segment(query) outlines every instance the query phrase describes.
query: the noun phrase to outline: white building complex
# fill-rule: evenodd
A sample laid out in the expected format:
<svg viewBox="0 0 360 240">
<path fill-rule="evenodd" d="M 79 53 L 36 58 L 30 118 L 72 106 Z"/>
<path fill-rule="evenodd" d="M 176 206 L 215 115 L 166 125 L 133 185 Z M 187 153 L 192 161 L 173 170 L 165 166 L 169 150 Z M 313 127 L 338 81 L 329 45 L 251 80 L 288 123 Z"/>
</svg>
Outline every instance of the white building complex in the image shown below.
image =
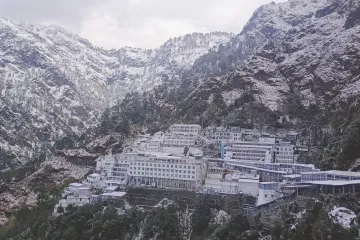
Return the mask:
<svg viewBox="0 0 360 240">
<path fill-rule="evenodd" d="M 259 141 L 245 141 L 235 142 L 225 147 L 226 155 L 226 159 L 236 159 L 240 161 L 255 161 L 272 162 L 274 152 L 275 142 L 275 138 L 260 138 Z"/>
<path fill-rule="evenodd" d="M 54 210 L 53 214 L 55 215 L 59 214 L 57 212 L 58 207 L 60 206 L 64 208 L 65 211 L 69 205 L 78 206 L 76 207 L 83 206 L 90 203 L 90 199 L 91 193 L 90 188 L 85 185 L 81 183 L 71 183 L 67 189 L 66 187 L 64 191 L 62 194 L 62 198 L 54 208 Z"/>
<path fill-rule="evenodd" d="M 105 184 L 102 180 L 102 178 L 100 174 L 98 173 L 94 173 L 89 175 L 88 175 L 85 181 L 82 182 L 85 186 L 91 188 L 91 187 L 96 188 L 102 188 L 106 185 Z"/>
<path fill-rule="evenodd" d="M 178 134 L 173 134 L 169 135 L 165 135 L 165 137 L 163 141 L 163 146 L 172 147 L 172 146 L 177 147 L 182 147 L 189 146 L 187 147 L 195 146 L 196 142 L 195 137 L 194 135 Z"/>
<path fill-rule="evenodd" d="M 201 186 L 205 179 L 207 171 L 207 164 L 201 155 L 192 157 L 186 156 L 173 156 L 169 153 L 122 153 L 124 154 L 110 155 L 106 156 L 103 160 L 97 162 L 97 169 L 104 171 L 107 173 L 105 182 L 110 186 L 113 186 L 127 184 L 138 186 L 143 186 L 163 188 L 184 189 L 195 190 Z"/>
<path fill-rule="evenodd" d="M 275 162 L 278 163 L 294 163 L 294 146 L 289 142 L 285 142 L 281 141 L 277 144 L 276 145 L 275 158 Z"/>
<path fill-rule="evenodd" d="M 258 186 L 260 177 L 255 171 L 250 174 L 241 173 L 239 172 L 235 172 L 227 174 L 208 173 L 205 183 L 204 188 L 207 190 L 212 190 L 217 193 L 234 194 L 245 194 L 250 195 L 254 197 L 258 197 Z"/>
<path fill-rule="evenodd" d="M 217 127 L 213 129 L 212 138 L 213 139 L 215 143 L 223 143 L 223 144 L 235 142 L 240 141 L 242 140 L 242 136 L 241 129 L 237 127 L 225 128 L 227 127 Z"/>
<path fill-rule="evenodd" d="M 302 187 L 304 191 L 313 191 L 325 194 L 337 194 L 356 193 L 360 192 L 360 172 L 339 171 L 335 170 L 331 170 L 329 171 L 316 171 L 302 172 L 293 176 L 286 176 L 288 179 L 290 187 L 294 189 Z"/>
<path fill-rule="evenodd" d="M 201 126 L 200 125 L 190 124 L 174 124 L 176 125 L 172 125 L 169 129 L 171 134 L 178 134 L 197 135 L 199 134 L 201 130 Z"/>
<path fill-rule="evenodd" d="M 129 163 L 121 160 L 118 156 L 120 155 L 106 155 L 105 157 L 97 159 L 97 163 L 96 170 L 100 172 L 104 175 L 106 176 L 104 181 L 107 186 L 113 186 L 126 185 L 127 183 L 127 171 L 129 167 Z"/>
</svg>

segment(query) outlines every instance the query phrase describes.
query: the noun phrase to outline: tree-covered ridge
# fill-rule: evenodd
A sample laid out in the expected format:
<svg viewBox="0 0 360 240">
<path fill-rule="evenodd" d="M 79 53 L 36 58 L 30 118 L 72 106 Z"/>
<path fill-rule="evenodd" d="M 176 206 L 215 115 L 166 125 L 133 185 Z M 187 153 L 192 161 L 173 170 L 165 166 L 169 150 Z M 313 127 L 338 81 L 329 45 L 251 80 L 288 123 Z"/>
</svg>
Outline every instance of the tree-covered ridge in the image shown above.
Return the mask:
<svg viewBox="0 0 360 240">
<path fill-rule="evenodd" d="M 199 199 L 194 209 L 182 208 L 170 201 L 164 200 L 152 209 L 146 210 L 135 207 L 131 208 L 123 201 L 102 202 L 77 208 L 69 206 L 65 213 L 59 207 L 58 212 L 62 214 L 56 218 L 48 215 L 51 210 L 49 198 L 44 195 L 40 206 L 35 209 L 21 209 L 12 217 L 7 226 L 0 231 L 0 239 L 29 240 L 83 240 L 131 240 L 135 239 L 174 240 L 192 239 L 197 240 L 207 239 L 212 240 L 231 240 L 235 239 L 244 240 L 270 239 L 281 240 L 311 240 L 324 239 L 333 240 L 342 239 L 353 240 L 358 239 L 357 229 L 354 224 L 352 228 L 344 228 L 333 220 L 329 214 L 330 206 L 335 203 L 353 210 L 358 216 L 360 207 L 356 200 L 356 196 L 349 196 L 337 198 L 333 197 L 320 197 L 321 201 L 310 200 L 305 210 L 297 214 L 293 213 L 290 206 L 286 204 L 282 206 L 277 220 L 269 222 L 260 214 L 246 217 L 241 210 L 228 214 L 219 209 L 219 204 L 205 197 Z"/>
</svg>

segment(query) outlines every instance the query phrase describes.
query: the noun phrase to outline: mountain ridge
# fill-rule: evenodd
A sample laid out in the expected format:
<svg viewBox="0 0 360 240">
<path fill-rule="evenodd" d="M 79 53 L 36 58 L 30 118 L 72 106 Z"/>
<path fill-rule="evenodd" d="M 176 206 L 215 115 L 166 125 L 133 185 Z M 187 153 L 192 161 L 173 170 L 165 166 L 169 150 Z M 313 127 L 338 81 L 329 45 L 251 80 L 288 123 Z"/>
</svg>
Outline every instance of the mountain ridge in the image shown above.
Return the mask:
<svg viewBox="0 0 360 240">
<path fill-rule="evenodd" d="M 0 81 L 1 90 L 0 101 L 0 124 L 2 131 L 0 138 L 0 146 L 11 156 L 17 159 L 22 158 L 38 149 L 51 147 L 59 136 L 75 134 L 80 134 L 95 123 L 104 109 L 122 100 L 127 93 L 149 89 L 167 80 L 175 78 L 179 80 L 181 75 L 198 55 L 204 54 L 207 50 L 227 41 L 232 35 L 222 32 L 207 34 L 196 33 L 169 40 L 160 49 L 152 50 L 136 49 L 128 47 L 109 51 L 93 46 L 89 41 L 58 26 L 48 26 L 34 25 L 0 18 Z M 18 121 L 23 131 L 14 131 L 11 121 L 7 116 L 8 114 L 24 118 Z M 10 166 L 1 166 L 5 168 Z"/>
</svg>

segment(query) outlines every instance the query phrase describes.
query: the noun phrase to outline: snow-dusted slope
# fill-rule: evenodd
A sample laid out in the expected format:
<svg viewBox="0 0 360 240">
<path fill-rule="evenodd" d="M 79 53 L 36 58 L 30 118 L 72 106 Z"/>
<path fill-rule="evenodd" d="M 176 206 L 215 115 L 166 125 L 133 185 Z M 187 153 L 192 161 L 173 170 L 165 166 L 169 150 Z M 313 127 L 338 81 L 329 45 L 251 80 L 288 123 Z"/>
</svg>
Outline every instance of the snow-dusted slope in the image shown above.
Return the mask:
<svg viewBox="0 0 360 240">
<path fill-rule="evenodd" d="M 189 69 L 197 57 L 206 54 L 208 50 L 228 41 L 233 36 L 227 33 L 193 34 L 170 40 L 158 49 L 152 50 L 136 49 L 127 47 L 117 50 L 106 50 L 95 47 L 86 40 L 57 26 L 48 26 L 32 25 L 0 18 L 0 148 L 8 153 L 12 162 L 23 157 L 50 145 L 61 135 L 71 132 L 80 133 L 91 125 L 106 107 L 113 105 L 131 91 L 139 91 L 148 90 L 168 79 L 174 78 L 179 79 L 183 72 Z M 8 164 L 3 164 L 0 168 L 8 167 Z M 0 163 L 9 162 L 4 160 Z"/>
<path fill-rule="evenodd" d="M 196 59 L 205 54 L 210 50 L 217 50 L 219 45 L 226 44 L 233 35 L 225 32 L 214 32 L 209 34 L 198 33 L 188 34 L 182 37 L 174 38 L 169 40 L 159 48 L 154 50 L 144 50 L 140 49 L 124 48 L 117 51 L 116 56 L 120 59 L 118 64 L 111 67 L 114 71 L 109 83 L 117 96 L 119 92 L 124 92 L 122 96 L 130 90 L 136 90 L 145 91 L 152 90 L 154 87 L 171 80 L 175 83 L 179 83 L 184 72 L 190 70 Z M 126 86 L 125 91 L 123 86 Z"/>
<path fill-rule="evenodd" d="M 346 101 L 359 94 L 360 90 L 360 24 L 360 0 L 355 0 L 292 0 L 278 4 L 272 3 L 263 6 L 258 9 L 240 34 L 231 39 L 227 45 L 200 57 L 195 63 L 192 69 L 192 75 L 201 76 L 205 73 L 209 76 L 219 76 L 219 87 L 225 96 L 231 95 L 232 102 L 239 98 L 244 85 L 251 86 L 255 98 L 273 110 L 278 109 L 278 103 L 292 90 L 299 91 L 303 98 L 303 103 L 307 105 L 317 102 L 323 103 L 328 102 Z M 205 88 L 200 85 L 194 94 L 198 95 L 208 90 L 207 80 L 213 83 L 214 79 L 204 77 L 200 82 Z M 234 91 L 238 93 L 238 98 L 232 94 Z M 225 74 L 232 69 L 232 74 Z"/>
</svg>

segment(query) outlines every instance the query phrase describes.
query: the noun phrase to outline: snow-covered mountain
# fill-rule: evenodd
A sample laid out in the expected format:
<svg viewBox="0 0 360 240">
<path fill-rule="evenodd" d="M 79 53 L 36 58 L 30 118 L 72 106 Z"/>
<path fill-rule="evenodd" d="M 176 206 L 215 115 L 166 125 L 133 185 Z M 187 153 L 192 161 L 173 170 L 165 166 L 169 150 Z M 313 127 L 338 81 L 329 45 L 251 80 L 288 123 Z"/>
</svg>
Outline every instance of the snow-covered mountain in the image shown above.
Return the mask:
<svg viewBox="0 0 360 240">
<path fill-rule="evenodd" d="M 143 109 L 139 107 L 139 112 L 145 112 L 150 100 L 159 113 L 150 112 L 144 122 L 146 128 L 157 129 L 175 122 L 190 122 L 204 125 L 211 124 L 224 124 L 244 127 L 271 128 L 274 132 L 288 128 L 296 129 L 308 138 L 320 137 L 322 129 L 329 132 L 341 125 L 346 126 L 353 121 L 356 106 L 360 91 L 360 14 L 360 0 L 291 0 L 280 4 L 271 3 L 258 8 L 241 33 L 235 36 L 226 44 L 198 58 L 190 70 L 185 72 L 178 88 L 174 90 L 165 86 L 156 90 L 153 96 L 143 101 Z M 119 109 L 124 109 L 127 105 L 119 105 L 108 118 L 122 116 L 129 111 L 125 109 L 119 114 Z M 309 127 L 318 129 L 316 134 L 309 134 Z M 139 99 L 134 100 L 128 99 L 140 106 Z M 110 125 L 115 127 L 117 123 L 113 121 Z M 128 104 L 131 108 L 135 104 Z M 350 111 L 351 106 L 354 110 Z"/>
<path fill-rule="evenodd" d="M 194 95 L 199 97 L 199 92 L 208 91 L 211 84 L 213 92 L 221 92 L 227 105 L 234 103 L 245 91 L 245 84 L 257 93 L 253 96 L 273 110 L 277 110 L 279 101 L 283 100 L 289 93 L 295 90 L 300 92 L 304 105 L 319 103 L 345 101 L 359 95 L 360 89 L 360 40 L 360 0 L 291 0 L 283 3 L 270 3 L 259 8 L 254 14 L 241 33 L 230 40 L 228 44 L 217 51 L 212 51 L 196 60 L 189 76 L 203 76 L 205 72 L 207 77 L 195 80 L 201 85 L 195 90 L 191 89 Z M 194 80 L 190 77 L 185 85 L 195 85 L 188 83 Z M 206 84 L 207 80 L 212 83 Z"/>
<path fill-rule="evenodd" d="M 135 49 L 127 47 L 117 50 L 106 50 L 94 47 L 87 41 L 58 27 L 48 27 L 32 25 L 1 19 L 0 24 L 0 64 L 2 73 L 1 104 L 2 148 L 18 153 L 41 143 L 37 148 L 52 142 L 64 132 L 80 132 L 95 122 L 102 110 L 122 99 L 128 93 L 134 91 L 148 91 L 167 82 L 172 83 L 171 93 L 161 95 L 162 100 L 155 96 L 155 100 L 164 104 L 176 120 L 192 121 L 209 120 L 216 115 L 216 122 L 248 123 L 250 117 L 254 123 L 256 112 L 269 113 L 263 110 L 257 111 L 249 102 L 261 105 L 271 112 L 281 111 L 281 114 L 270 115 L 272 122 L 289 117 L 289 113 L 283 109 L 295 95 L 304 107 L 314 106 L 328 108 L 337 104 L 350 101 L 359 95 L 360 53 L 360 9 L 360 0 L 291 0 L 278 4 L 272 3 L 259 7 L 240 34 L 234 36 L 228 33 L 192 34 L 170 40 L 156 50 Z M 18 120 L 20 127 L 12 122 L 14 118 Z M 236 121 L 223 120 L 228 116 Z"/>
<path fill-rule="evenodd" d="M 275 131 L 296 128 L 303 139 L 311 140 L 310 146 L 324 150 L 329 145 L 331 161 L 324 160 L 327 168 L 349 169 L 358 157 L 358 134 L 360 123 L 359 97 L 360 89 L 360 0 L 290 0 L 284 3 L 264 5 L 256 11 L 240 34 L 235 36 L 226 33 L 192 34 L 170 40 L 158 49 L 150 50 L 127 48 L 109 51 L 94 47 L 88 41 L 57 27 L 36 26 L 2 19 L 0 23 L 0 163 L 0 170 L 15 164 L 17 160 L 47 147 L 63 133 L 74 132 L 79 133 L 97 121 L 99 115 L 106 106 L 115 105 L 106 111 L 98 125 L 99 132 L 90 130 L 91 149 L 100 148 L 105 151 L 109 146 L 119 145 L 111 134 L 115 131 L 118 136 L 125 131 L 156 131 L 176 122 L 192 122 L 202 124 L 224 124 L 244 127 L 271 128 Z M 3 194 L 6 200 L 3 209 L 23 204 L 17 202 L 17 195 Z M 331 137 L 342 144 L 331 148 L 325 132 L 333 127 L 339 129 Z M 136 90 L 145 91 L 155 88 L 145 94 L 132 94 L 119 104 L 114 104 L 127 93 Z M 60 166 L 67 171 L 72 172 L 72 167 Z M 350 127 L 355 118 L 357 122 L 354 128 Z M 29 200 L 21 196 L 24 205 Z M 339 152 L 348 154 L 339 157 Z"/>
<path fill-rule="evenodd" d="M 217 32 L 206 34 L 196 33 L 169 40 L 160 48 L 152 50 L 136 49 L 127 47 L 117 50 L 106 50 L 95 47 L 86 40 L 59 27 L 34 25 L 4 19 L 0 19 L 0 94 L 0 148 L 8 153 L 7 158 L 13 162 L 23 156 L 30 155 L 35 149 L 39 150 L 54 142 L 58 137 L 66 133 L 80 133 L 94 123 L 103 110 L 121 100 L 128 92 L 149 90 L 169 79 L 180 79 L 183 72 L 191 68 L 194 61 L 200 56 L 226 42 L 231 38 L 232 34 Z M 3 163 L 1 168 L 9 166 Z M 6 160 L 0 162 L 10 162 Z"/>
</svg>

